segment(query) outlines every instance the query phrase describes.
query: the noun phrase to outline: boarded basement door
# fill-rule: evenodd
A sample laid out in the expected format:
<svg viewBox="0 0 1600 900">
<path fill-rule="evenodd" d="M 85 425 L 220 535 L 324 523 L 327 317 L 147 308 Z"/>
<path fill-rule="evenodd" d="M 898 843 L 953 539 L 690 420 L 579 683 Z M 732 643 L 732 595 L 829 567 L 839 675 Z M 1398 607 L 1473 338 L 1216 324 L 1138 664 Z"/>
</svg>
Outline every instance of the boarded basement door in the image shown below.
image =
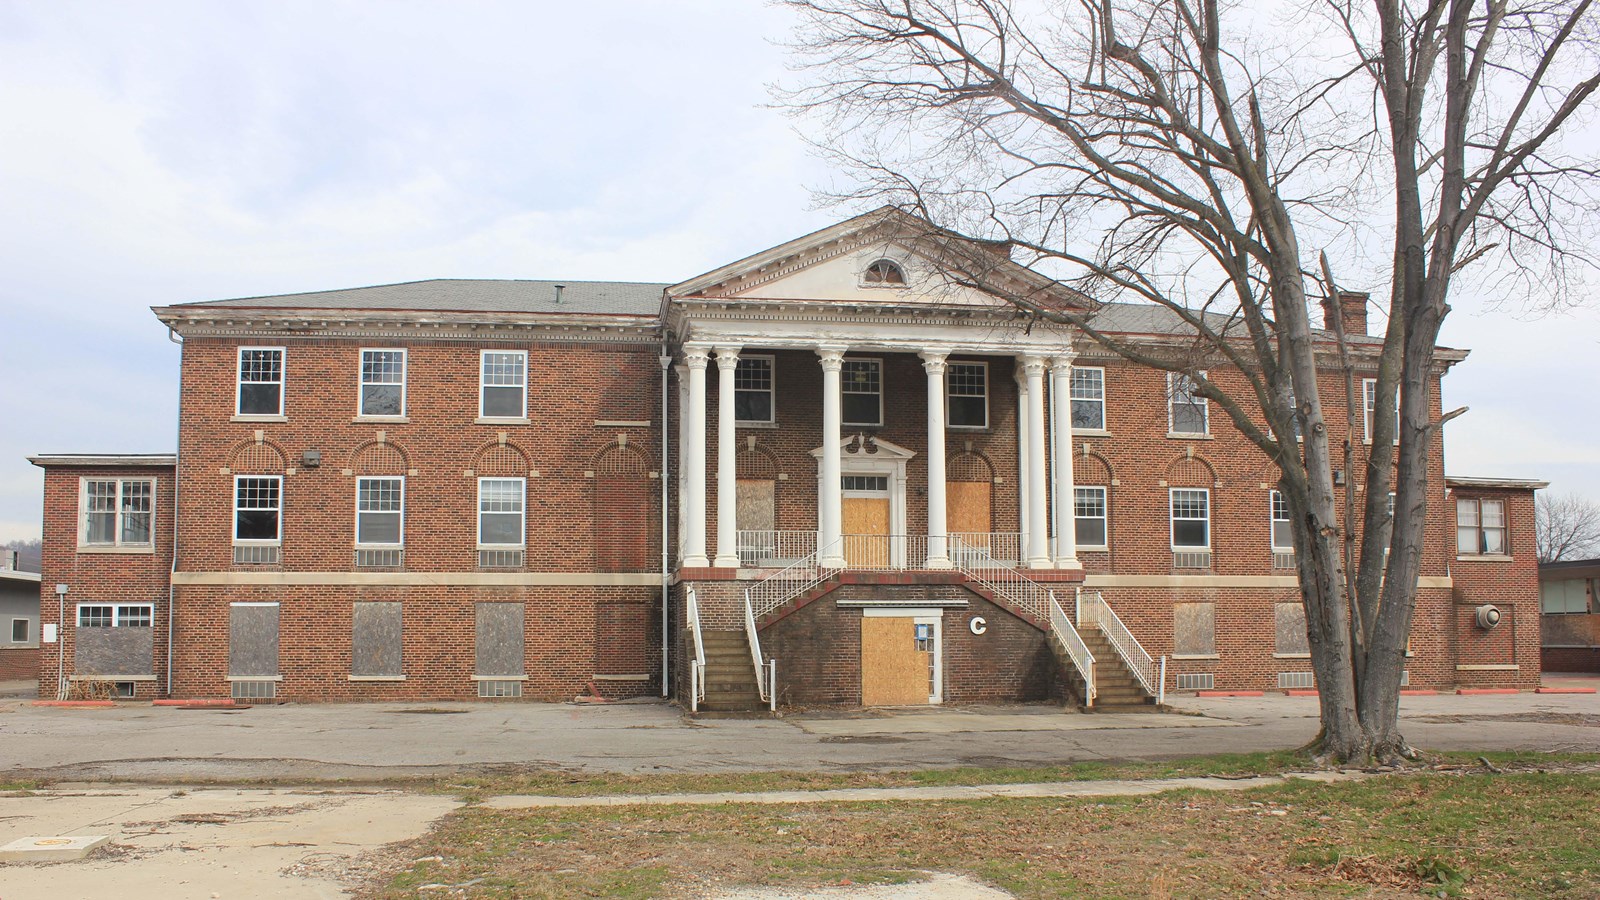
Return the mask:
<svg viewBox="0 0 1600 900">
<path fill-rule="evenodd" d="M 938 702 L 937 677 L 938 628 L 937 619 L 864 615 L 862 619 L 861 647 L 862 705 L 870 706 L 922 705 Z"/>
</svg>

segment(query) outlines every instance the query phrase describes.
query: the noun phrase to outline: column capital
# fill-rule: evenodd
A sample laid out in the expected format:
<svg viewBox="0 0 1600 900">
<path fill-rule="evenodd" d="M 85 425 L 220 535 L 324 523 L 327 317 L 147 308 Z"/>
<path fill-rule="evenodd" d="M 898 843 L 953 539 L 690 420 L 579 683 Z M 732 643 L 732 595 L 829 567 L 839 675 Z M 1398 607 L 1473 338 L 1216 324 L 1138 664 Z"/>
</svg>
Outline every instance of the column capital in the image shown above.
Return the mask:
<svg viewBox="0 0 1600 900">
<path fill-rule="evenodd" d="M 704 370 L 709 362 L 711 346 L 703 344 L 684 344 L 683 350 L 684 365 L 693 370 Z"/>
<path fill-rule="evenodd" d="M 928 374 L 933 375 L 942 374 L 945 370 L 949 351 L 940 349 L 926 349 L 919 352 L 918 356 L 923 360 L 923 367 Z"/>
<path fill-rule="evenodd" d="M 717 345 L 715 349 L 717 364 L 720 370 L 733 370 L 737 365 L 742 347 L 738 345 Z"/>
<path fill-rule="evenodd" d="M 1069 373 L 1077 354 L 1069 351 L 1064 353 L 1059 353 L 1051 358 L 1049 363 L 1052 373 L 1059 375 Z"/>
<path fill-rule="evenodd" d="M 1020 367 L 1028 377 L 1041 377 L 1048 366 L 1047 356 L 1033 354 L 1028 354 L 1020 357 Z"/>
<path fill-rule="evenodd" d="M 842 344 L 821 344 L 814 348 L 825 371 L 841 371 L 843 355 L 849 350 L 848 345 Z"/>
</svg>

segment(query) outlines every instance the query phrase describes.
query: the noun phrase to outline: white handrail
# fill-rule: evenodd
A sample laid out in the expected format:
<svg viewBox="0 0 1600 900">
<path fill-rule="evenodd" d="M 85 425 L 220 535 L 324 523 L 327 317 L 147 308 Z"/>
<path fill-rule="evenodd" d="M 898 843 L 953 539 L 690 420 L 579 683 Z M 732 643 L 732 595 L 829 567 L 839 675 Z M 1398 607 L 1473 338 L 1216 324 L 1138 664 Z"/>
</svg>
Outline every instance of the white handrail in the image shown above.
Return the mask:
<svg viewBox="0 0 1600 900">
<path fill-rule="evenodd" d="M 699 703 L 705 697 L 705 674 L 706 656 L 703 641 L 697 597 L 693 586 L 686 589 L 686 619 L 692 635 L 695 657 L 690 663 L 690 702 L 691 712 L 697 712 Z"/>
<path fill-rule="evenodd" d="M 822 551 L 815 551 L 761 580 L 749 589 L 748 595 L 754 617 L 764 616 L 784 603 L 821 583 L 835 574 L 840 570 L 819 565 Z M 831 550 L 835 545 L 830 545 L 826 550 Z"/>
<path fill-rule="evenodd" d="M 750 590 L 744 593 L 744 624 L 755 673 L 759 696 L 764 701 L 771 703 L 766 667 L 761 650 L 751 603 Z"/>
<path fill-rule="evenodd" d="M 952 563 L 959 572 L 982 585 L 993 593 L 1027 612 L 1042 622 L 1049 621 L 1050 601 L 1049 591 L 1036 582 L 1029 579 L 1013 566 L 997 560 L 981 547 L 967 544 L 959 538 L 952 537 L 950 542 Z"/>
<path fill-rule="evenodd" d="M 1095 681 L 1095 659 L 1057 601 L 1053 591 L 1049 595 L 1051 632 L 1071 660 L 1085 683 L 1085 705 L 1092 708 L 1097 697 L 1097 689 Z"/>
<path fill-rule="evenodd" d="M 1146 651 L 1099 592 L 1085 592 L 1079 589 L 1079 625 L 1086 627 L 1092 625 L 1099 628 L 1109 643 L 1150 696 L 1156 697 L 1161 693 L 1155 661 Z"/>
</svg>

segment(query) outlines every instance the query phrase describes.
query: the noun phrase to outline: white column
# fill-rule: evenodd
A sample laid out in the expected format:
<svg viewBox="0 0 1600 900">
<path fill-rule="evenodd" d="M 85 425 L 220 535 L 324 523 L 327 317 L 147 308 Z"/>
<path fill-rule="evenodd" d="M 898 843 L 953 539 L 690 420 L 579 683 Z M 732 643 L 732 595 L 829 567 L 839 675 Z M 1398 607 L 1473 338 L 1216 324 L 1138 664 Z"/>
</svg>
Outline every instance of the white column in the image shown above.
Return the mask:
<svg viewBox="0 0 1600 900">
<path fill-rule="evenodd" d="M 823 372 L 823 423 L 821 471 L 819 482 L 819 529 L 818 544 L 820 564 L 830 567 L 843 567 L 845 563 L 842 542 L 842 494 L 841 471 L 842 415 L 841 377 L 842 359 L 847 347 L 840 345 L 825 345 L 817 348 Z"/>
<path fill-rule="evenodd" d="M 677 379 L 678 412 L 677 491 L 677 553 L 680 561 L 687 555 L 688 537 L 688 465 L 689 427 L 688 423 L 690 400 L 688 366 L 681 364 L 673 366 Z"/>
<path fill-rule="evenodd" d="M 1076 569 L 1082 567 L 1076 557 L 1072 422 L 1070 402 L 1070 378 L 1073 355 L 1054 356 L 1050 366 L 1052 381 L 1051 387 L 1054 454 L 1052 491 L 1054 499 L 1056 527 L 1055 567 L 1059 569 Z"/>
<path fill-rule="evenodd" d="M 711 565 L 718 568 L 737 568 L 739 564 L 737 546 L 735 378 L 740 346 L 718 346 L 716 350 L 719 375 L 717 501 L 717 515 L 716 556 Z"/>
<path fill-rule="evenodd" d="M 707 347 L 685 345 L 684 357 L 689 373 L 689 407 L 686 424 L 688 431 L 688 453 L 684 460 L 687 474 L 688 521 L 684 529 L 686 548 L 682 563 L 684 567 L 701 568 L 709 566 L 706 550 L 706 371 L 709 359 Z"/>
<path fill-rule="evenodd" d="M 928 411 L 927 422 L 927 453 L 928 475 L 927 504 L 927 553 L 926 568 L 931 569 L 948 569 L 952 566 L 948 553 L 947 527 L 945 438 L 946 424 L 945 391 L 946 352 L 929 350 L 919 354 L 928 377 L 927 386 Z"/>
<path fill-rule="evenodd" d="M 1031 355 L 1023 357 L 1023 366 L 1027 379 L 1028 401 L 1028 467 L 1030 490 L 1034 492 L 1029 505 L 1029 526 L 1026 562 L 1028 568 L 1039 569 L 1051 568 L 1052 563 L 1048 548 L 1047 504 L 1044 495 L 1046 483 L 1046 444 L 1044 375 L 1047 365 L 1044 357 Z"/>
<path fill-rule="evenodd" d="M 1022 559 L 1026 558 L 1029 536 L 1029 528 L 1032 487 L 1029 480 L 1029 444 L 1027 379 L 1019 359 L 1014 372 L 1018 395 L 1017 424 L 1016 428 L 1018 448 L 1018 472 L 1017 483 L 1019 518 L 1019 553 Z"/>
</svg>

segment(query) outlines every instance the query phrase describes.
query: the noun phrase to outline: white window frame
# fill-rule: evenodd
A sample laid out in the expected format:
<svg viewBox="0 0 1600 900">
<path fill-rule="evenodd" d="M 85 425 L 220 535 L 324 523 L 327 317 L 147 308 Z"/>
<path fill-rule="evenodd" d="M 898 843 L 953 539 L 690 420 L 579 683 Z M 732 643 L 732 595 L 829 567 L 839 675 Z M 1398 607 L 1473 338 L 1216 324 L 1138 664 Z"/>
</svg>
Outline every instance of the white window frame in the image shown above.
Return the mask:
<svg viewBox="0 0 1600 900">
<path fill-rule="evenodd" d="M 405 497 L 405 478 L 401 476 L 361 476 L 356 479 L 355 504 L 355 547 L 360 548 L 402 548 L 404 544 L 406 510 Z M 397 482 L 399 486 L 399 510 L 362 510 L 362 483 L 369 481 L 388 481 Z M 361 541 L 361 518 L 362 514 L 388 514 L 397 513 L 399 518 L 398 541 L 391 543 Z"/>
<path fill-rule="evenodd" d="M 989 428 L 989 393 L 990 379 L 989 366 L 986 361 L 973 361 L 964 360 L 947 362 L 945 374 L 946 384 L 946 428 L 954 430 L 981 431 Z M 981 396 L 983 403 L 982 423 L 977 425 L 958 425 L 953 423 L 950 401 L 956 396 L 950 389 L 951 376 L 956 366 L 972 367 L 981 369 L 983 381 L 983 394 L 962 394 L 958 396 L 969 398 Z"/>
<path fill-rule="evenodd" d="M 477 478 L 478 484 L 476 503 L 476 529 L 477 549 L 501 550 L 522 548 L 526 547 L 527 521 L 526 479 L 522 477 L 492 476 L 486 476 Z M 483 539 L 483 517 L 485 513 L 483 491 L 484 483 L 493 481 L 518 482 L 520 504 L 517 513 L 521 520 L 518 543 L 513 544 L 486 544 Z M 495 514 L 506 514 L 506 511 L 491 511 Z"/>
<path fill-rule="evenodd" d="M 1292 529 L 1292 519 L 1289 514 L 1287 502 L 1281 491 L 1274 489 L 1269 491 L 1269 546 L 1275 552 L 1293 552 L 1294 548 L 1291 530 L 1288 536 L 1288 543 L 1280 545 L 1278 541 L 1277 528 L 1277 522 L 1285 522 L 1288 528 Z M 1277 506 L 1283 505 L 1284 517 L 1280 519 L 1277 515 Z"/>
<path fill-rule="evenodd" d="M 364 419 L 399 419 L 407 416 L 407 398 L 409 367 L 408 351 L 404 348 L 375 348 L 360 348 L 359 359 L 357 394 L 357 416 Z M 400 408 L 398 413 L 369 413 L 365 408 L 365 387 L 369 385 L 398 385 L 400 389 Z M 400 353 L 401 371 L 399 381 L 368 381 L 366 377 L 367 355 L 378 353 Z"/>
<path fill-rule="evenodd" d="M 285 346 L 239 346 L 236 352 L 236 392 L 235 415 L 240 418 L 248 420 L 277 419 L 284 417 L 286 405 L 287 355 Z M 277 382 L 265 381 L 252 381 L 251 384 L 276 384 L 278 388 L 278 406 L 276 412 L 246 412 L 242 410 L 242 400 L 244 381 L 243 361 L 245 353 L 261 351 L 274 352 L 278 353 L 278 378 Z"/>
<path fill-rule="evenodd" d="M 763 361 L 767 364 L 768 386 L 765 390 L 757 388 L 738 387 L 737 383 L 738 375 L 736 367 L 735 380 L 735 395 L 742 393 L 767 393 L 769 397 L 769 417 L 765 419 L 748 419 L 736 418 L 736 425 L 768 425 L 776 423 L 776 371 L 775 356 L 766 354 L 746 354 L 740 353 L 738 363 Z"/>
<path fill-rule="evenodd" d="M 884 423 L 884 367 L 882 358 L 846 357 L 842 360 L 844 365 L 855 363 L 871 363 L 877 367 L 877 420 L 873 422 L 856 422 L 845 419 L 845 410 L 844 396 L 850 394 L 862 396 L 868 392 L 846 390 L 842 366 L 840 387 L 841 395 L 840 403 L 841 423 L 844 427 L 882 427 Z"/>
<path fill-rule="evenodd" d="M 1456 502 L 1456 529 L 1457 541 L 1456 554 L 1458 559 L 1467 558 L 1505 559 L 1511 557 L 1511 546 L 1509 542 L 1509 525 L 1505 498 L 1457 497 Z M 1496 504 L 1500 510 L 1500 524 L 1492 528 L 1500 532 L 1501 549 L 1495 553 L 1485 550 L 1484 534 L 1491 528 L 1484 524 L 1484 504 Z M 1461 535 L 1464 528 L 1472 528 L 1475 537 L 1474 550 L 1466 551 L 1461 548 Z M 1476 520 L 1470 525 L 1463 525 L 1461 518 L 1462 504 L 1472 503 Z"/>
<path fill-rule="evenodd" d="M 1182 373 L 1170 372 L 1167 375 L 1167 392 L 1169 419 L 1169 435 L 1186 437 L 1209 436 L 1209 401 L 1204 397 L 1191 392 L 1185 395 L 1197 399 L 1202 415 L 1202 431 L 1176 431 L 1176 411 L 1178 404 L 1178 396 L 1179 378 L 1197 388 L 1197 383 Z M 1197 375 L 1203 378 L 1208 374 L 1204 371 L 1199 371 Z"/>
<path fill-rule="evenodd" d="M 478 419 L 493 422 L 518 422 L 526 420 L 528 404 L 528 367 L 529 355 L 527 350 L 499 349 L 485 349 L 480 350 Z M 515 416 L 488 415 L 485 410 L 486 388 L 511 388 L 519 385 L 488 385 L 485 381 L 485 365 L 489 354 L 516 355 L 521 357 L 521 401 L 519 414 Z"/>
<path fill-rule="evenodd" d="M 238 474 L 234 476 L 232 500 L 233 512 L 233 524 L 231 528 L 232 542 L 234 546 L 280 546 L 283 532 L 284 502 L 283 477 L 279 475 L 261 474 Z M 269 539 L 261 538 L 242 539 L 238 536 L 239 514 L 243 508 L 239 506 L 239 493 L 240 481 L 247 480 L 269 480 L 276 481 L 278 485 L 277 498 L 277 525 L 275 537 Z M 271 509 L 268 507 L 251 507 L 248 509 Z"/>
<path fill-rule="evenodd" d="M 1375 410 L 1377 379 L 1369 378 L 1362 379 L 1364 443 L 1371 445 L 1373 439 L 1373 418 Z M 1398 445 L 1400 434 L 1400 420 L 1399 399 L 1397 395 L 1395 406 L 1395 425 L 1393 442 Z"/>
<path fill-rule="evenodd" d="M 81 551 L 149 553 L 154 551 L 156 528 L 156 502 L 158 482 L 157 478 L 133 477 L 97 477 L 81 476 L 80 480 L 77 548 Z M 115 482 L 117 486 L 113 512 L 112 541 L 89 541 L 89 484 Z M 123 541 L 124 518 L 127 514 L 123 507 L 127 484 L 147 484 L 149 503 L 149 539 L 142 542 Z"/>
<path fill-rule="evenodd" d="M 1170 547 L 1173 552 L 1191 552 L 1210 551 L 1213 543 L 1212 524 L 1212 511 L 1210 490 L 1205 488 L 1169 488 L 1169 539 Z M 1176 540 L 1176 522 L 1181 520 L 1175 515 L 1174 503 L 1178 492 L 1198 493 L 1204 496 L 1206 514 L 1204 519 L 1185 518 L 1181 521 L 1204 521 L 1206 529 L 1206 541 L 1205 545 L 1177 545 Z"/>
<path fill-rule="evenodd" d="M 76 604 L 74 623 L 77 628 L 90 628 L 155 627 L 154 603 L 127 603 L 107 601 L 81 601 Z M 109 608 L 111 612 L 111 621 L 109 625 L 83 625 L 83 611 L 88 608 Z M 136 615 L 132 618 L 147 620 L 147 624 L 133 625 L 125 621 L 127 610 L 143 610 L 143 615 Z"/>
<path fill-rule="evenodd" d="M 1102 523 L 1102 529 L 1105 536 L 1104 542 L 1097 544 L 1087 544 L 1080 541 L 1076 543 L 1077 550 L 1099 551 L 1109 549 L 1109 492 L 1107 486 L 1093 485 L 1074 485 L 1074 535 L 1077 539 L 1077 523 L 1079 519 L 1099 519 Z M 1078 491 L 1099 491 L 1101 514 L 1099 517 L 1078 515 L 1077 496 Z"/>
<path fill-rule="evenodd" d="M 24 617 L 12 617 L 10 621 L 9 642 L 14 645 L 30 645 L 34 643 L 33 638 L 32 618 Z M 16 633 L 18 623 L 23 623 L 25 633 L 24 638 L 18 639 Z"/>
<path fill-rule="evenodd" d="M 1105 371 L 1103 367 L 1083 367 L 1073 366 L 1069 378 L 1069 413 L 1072 417 L 1072 426 L 1075 433 L 1092 433 L 1108 431 L 1106 400 Z M 1096 428 L 1079 427 L 1076 422 L 1077 417 L 1072 410 L 1079 403 L 1098 405 L 1100 425 Z M 1098 374 L 1098 397 L 1079 397 L 1079 386 L 1077 376 L 1078 372 Z"/>
<path fill-rule="evenodd" d="M 906 264 L 899 260 L 884 256 L 877 256 L 870 261 L 861 269 L 860 284 L 868 288 L 875 288 L 904 289 L 909 287 L 909 275 Z M 869 280 L 868 273 L 880 263 L 887 263 L 898 269 L 902 281 L 896 282 L 880 280 L 876 281 Z"/>
</svg>

